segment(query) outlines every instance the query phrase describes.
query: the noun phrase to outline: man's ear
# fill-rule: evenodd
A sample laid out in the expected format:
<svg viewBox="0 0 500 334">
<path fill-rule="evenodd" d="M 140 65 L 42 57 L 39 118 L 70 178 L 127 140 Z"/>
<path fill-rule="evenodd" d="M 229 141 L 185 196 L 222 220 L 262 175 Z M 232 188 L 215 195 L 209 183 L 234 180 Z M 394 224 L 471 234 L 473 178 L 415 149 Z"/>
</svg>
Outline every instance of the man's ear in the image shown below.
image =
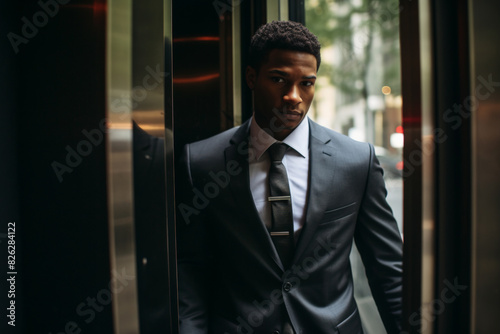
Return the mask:
<svg viewBox="0 0 500 334">
<path fill-rule="evenodd" d="M 254 68 L 250 66 L 247 66 L 246 71 L 246 80 L 248 87 L 252 90 L 254 90 L 256 78 L 257 76 L 256 72 Z"/>
</svg>

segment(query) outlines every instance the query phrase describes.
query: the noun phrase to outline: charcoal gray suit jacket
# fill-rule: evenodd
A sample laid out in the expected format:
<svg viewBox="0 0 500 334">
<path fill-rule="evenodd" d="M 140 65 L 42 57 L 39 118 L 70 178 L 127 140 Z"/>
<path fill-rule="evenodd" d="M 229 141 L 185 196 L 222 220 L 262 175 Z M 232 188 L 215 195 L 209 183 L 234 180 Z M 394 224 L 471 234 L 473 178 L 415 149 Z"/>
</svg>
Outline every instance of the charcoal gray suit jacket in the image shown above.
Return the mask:
<svg viewBox="0 0 500 334">
<path fill-rule="evenodd" d="M 354 239 L 362 258 L 373 295 L 388 334 L 400 333 L 402 278 L 402 242 L 398 228 L 387 202 L 382 170 L 370 144 L 358 142 L 308 120 L 310 127 L 310 153 L 309 186 L 305 224 L 295 247 L 293 265 L 289 268 L 283 268 L 270 236 L 255 207 L 249 184 L 248 149 L 249 122 L 210 138 L 186 146 L 183 161 L 184 185 L 179 185 L 186 191 L 177 199 L 179 297 L 181 334 L 216 333 L 283 333 L 282 324 L 289 318 L 296 334 L 362 333 L 360 318 L 353 294 L 353 284 L 349 256 Z"/>
</svg>

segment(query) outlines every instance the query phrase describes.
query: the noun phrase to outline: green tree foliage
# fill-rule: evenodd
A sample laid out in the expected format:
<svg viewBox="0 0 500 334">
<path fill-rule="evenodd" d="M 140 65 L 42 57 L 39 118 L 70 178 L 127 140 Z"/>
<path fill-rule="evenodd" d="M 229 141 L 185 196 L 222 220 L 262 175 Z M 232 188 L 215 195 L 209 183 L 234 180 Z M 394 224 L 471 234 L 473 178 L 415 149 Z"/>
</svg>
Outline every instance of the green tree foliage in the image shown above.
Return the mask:
<svg viewBox="0 0 500 334">
<path fill-rule="evenodd" d="M 368 72 L 374 53 L 382 53 L 383 65 L 382 72 L 384 85 L 390 86 L 394 95 L 400 95 L 399 24 L 399 16 L 400 8 L 398 0 L 307 0 L 306 5 L 306 24 L 309 29 L 318 36 L 323 47 L 334 45 L 337 51 L 335 65 L 325 63 L 321 65 L 320 74 L 328 76 L 332 84 L 352 99 L 367 98 L 369 93 L 369 84 Z M 377 40 L 377 47 L 373 44 Z"/>
</svg>

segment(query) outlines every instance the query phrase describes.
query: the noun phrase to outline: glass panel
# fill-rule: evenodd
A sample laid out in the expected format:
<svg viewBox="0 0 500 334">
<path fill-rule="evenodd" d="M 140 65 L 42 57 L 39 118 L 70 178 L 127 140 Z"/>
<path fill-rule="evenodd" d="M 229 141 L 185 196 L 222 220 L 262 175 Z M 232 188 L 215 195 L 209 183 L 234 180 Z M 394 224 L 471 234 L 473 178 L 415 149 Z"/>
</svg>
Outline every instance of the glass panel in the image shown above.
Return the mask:
<svg viewBox="0 0 500 334">
<path fill-rule="evenodd" d="M 319 123 L 357 140 L 369 142 L 375 146 L 376 153 L 384 170 L 384 176 L 388 192 L 387 199 L 392 208 L 401 232 L 402 230 L 402 161 L 403 133 L 401 108 L 402 104 L 400 78 L 399 21 L 399 1 L 389 0 L 381 1 L 359 0 L 354 1 L 336 0 L 310 0 L 305 2 L 306 12 L 306 25 L 319 39 L 322 46 L 322 63 L 318 75 L 315 98 L 308 115 Z M 357 251 L 353 249 L 351 260 L 355 285 L 355 295 L 363 323 L 366 334 L 386 333 L 384 329 L 369 289 L 361 260 Z"/>
<path fill-rule="evenodd" d="M 175 308 L 170 305 L 171 298 L 175 300 L 175 289 L 170 289 L 176 283 L 170 279 L 169 257 L 173 257 L 175 252 L 168 249 L 169 226 L 173 227 L 174 221 L 166 215 L 172 210 L 173 203 L 170 199 L 174 187 L 166 180 L 173 174 L 172 159 L 173 143 L 171 125 L 172 114 L 170 48 L 170 0 L 165 0 L 132 1 L 132 82 L 130 95 L 133 111 L 132 115 L 133 127 L 134 206 L 139 324 L 141 334 L 174 332 L 171 328 L 176 322 Z"/>
<path fill-rule="evenodd" d="M 473 180 L 474 189 L 473 196 L 473 260 L 472 276 L 473 284 L 471 288 L 472 300 L 472 327 L 468 330 L 473 333 L 491 333 L 496 331 L 497 321 L 500 310 L 500 292 L 498 288 L 498 282 L 500 278 L 500 262 L 497 257 L 500 252 L 500 206 L 498 205 L 500 196 L 500 136 L 498 130 L 500 126 L 500 93 L 498 88 L 500 79 L 500 65 L 497 60 L 500 55 L 500 48 L 498 35 L 494 33 L 500 26 L 496 13 L 500 11 L 500 3 L 493 1 L 471 1 L 469 9 L 474 14 L 470 24 L 471 36 L 474 47 L 471 62 L 472 73 L 471 80 L 472 87 L 468 99 L 477 103 L 471 112 L 472 117 Z"/>
</svg>

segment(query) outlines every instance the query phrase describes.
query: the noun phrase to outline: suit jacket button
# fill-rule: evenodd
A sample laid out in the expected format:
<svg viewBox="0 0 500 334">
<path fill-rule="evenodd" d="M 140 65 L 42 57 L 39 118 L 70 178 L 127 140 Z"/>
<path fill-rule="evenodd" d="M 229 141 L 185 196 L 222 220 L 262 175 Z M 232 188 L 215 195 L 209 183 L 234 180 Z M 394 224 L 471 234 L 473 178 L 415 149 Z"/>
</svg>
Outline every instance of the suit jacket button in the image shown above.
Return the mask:
<svg viewBox="0 0 500 334">
<path fill-rule="evenodd" d="M 292 286 L 293 285 L 289 282 L 286 282 L 283 286 L 283 288 L 285 292 L 289 292 L 291 290 Z"/>
</svg>

